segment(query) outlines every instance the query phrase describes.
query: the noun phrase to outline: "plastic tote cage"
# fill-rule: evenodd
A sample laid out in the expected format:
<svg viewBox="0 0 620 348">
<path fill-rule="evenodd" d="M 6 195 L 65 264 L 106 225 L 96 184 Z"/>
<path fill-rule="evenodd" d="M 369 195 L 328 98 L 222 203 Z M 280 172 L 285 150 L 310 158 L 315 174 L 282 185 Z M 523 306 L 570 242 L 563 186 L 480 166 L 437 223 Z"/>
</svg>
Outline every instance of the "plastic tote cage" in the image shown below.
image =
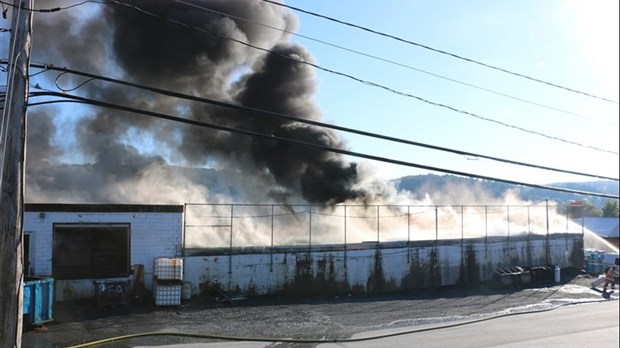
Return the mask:
<svg viewBox="0 0 620 348">
<path fill-rule="evenodd" d="M 158 306 L 177 306 L 181 304 L 182 284 L 169 282 L 162 284 L 158 282 L 154 286 L 154 294 L 155 304 Z"/>
<path fill-rule="evenodd" d="M 170 258 L 160 257 L 155 259 L 154 266 L 154 276 L 159 280 L 183 280 L 183 258 Z"/>
</svg>

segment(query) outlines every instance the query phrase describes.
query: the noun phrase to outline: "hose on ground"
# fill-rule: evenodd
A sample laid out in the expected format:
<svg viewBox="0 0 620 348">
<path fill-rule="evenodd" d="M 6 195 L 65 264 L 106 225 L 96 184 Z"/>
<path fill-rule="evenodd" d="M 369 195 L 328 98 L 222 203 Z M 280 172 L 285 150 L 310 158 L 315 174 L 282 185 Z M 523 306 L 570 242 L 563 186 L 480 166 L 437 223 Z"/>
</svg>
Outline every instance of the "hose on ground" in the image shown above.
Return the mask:
<svg viewBox="0 0 620 348">
<path fill-rule="evenodd" d="M 506 313 L 473 320 L 458 322 L 444 325 L 425 328 L 421 328 L 380 335 L 366 337 L 342 339 L 304 339 L 286 338 L 264 337 L 250 337 L 232 336 L 175 332 L 150 332 L 133 334 L 118 336 L 71 346 L 66 348 L 86 348 L 118 341 L 151 336 L 172 336 L 218 340 L 229 341 L 241 341 L 283 343 L 307 343 L 311 344 L 332 343 L 349 343 L 374 340 L 397 336 L 444 329 L 472 324 L 510 316 L 537 313 L 545 312 L 569 305 L 581 304 L 589 302 L 601 302 L 601 300 L 593 300 L 589 301 L 568 303 L 562 304 L 549 308 L 520 312 Z"/>
</svg>

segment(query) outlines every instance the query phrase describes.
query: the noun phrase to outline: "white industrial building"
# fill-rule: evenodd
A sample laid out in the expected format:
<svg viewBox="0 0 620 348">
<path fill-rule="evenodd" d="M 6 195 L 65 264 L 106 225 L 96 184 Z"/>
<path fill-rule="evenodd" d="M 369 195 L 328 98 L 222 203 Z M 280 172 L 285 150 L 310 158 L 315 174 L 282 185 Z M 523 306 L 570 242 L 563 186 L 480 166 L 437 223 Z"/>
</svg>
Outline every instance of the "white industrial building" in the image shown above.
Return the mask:
<svg viewBox="0 0 620 348">
<path fill-rule="evenodd" d="M 95 296 L 94 281 L 103 279 L 108 280 L 127 280 L 132 271 L 132 266 L 139 264 L 144 265 L 144 281 L 146 288 L 152 289 L 154 259 L 160 257 L 174 257 L 179 255 L 182 241 L 183 221 L 183 205 L 99 205 L 77 204 L 26 204 L 24 216 L 24 262 L 26 275 L 54 277 L 55 287 L 55 300 L 61 301 Z"/>
<path fill-rule="evenodd" d="M 497 267 L 514 265 L 533 267 L 554 265 L 560 267 L 581 267 L 583 263 L 583 234 L 560 228 L 547 229 L 537 233 L 531 232 L 511 233 L 509 225 L 505 235 L 487 236 L 483 226 L 482 236 L 443 239 L 352 242 L 345 239 L 344 243 L 315 244 L 308 237 L 306 245 L 274 243 L 275 216 L 262 215 L 257 218 L 271 223 L 269 245 L 246 246 L 235 242 L 238 234 L 252 224 L 243 224 L 247 216 L 235 212 L 232 206 L 224 207 L 228 214 L 216 224 L 200 224 L 200 234 L 207 228 L 217 229 L 228 246 L 209 243 L 198 249 L 186 248 L 187 210 L 185 205 L 99 205 L 77 204 L 26 204 L 24 217 L 25 267 L 27 275 L 54 278 L 54 301 L 64 301 L 97 296 L 96 283 L 126 281 L 131 278 L 133 266 L 142 264 L 144 287 L 156 294 L 164 290 L 165 304 L 178 304 L 181 288 L 194 296 L 214 286 L 226 292 L 247 295 L 286 294 L 315 294 L 395 291 L 462 284 L 473 285 L 491 280 Z M 182 261 L 182 277 L 160 282 L 154 264 L 166 258 Z M 326 233 L 347 235 L 347 229 L 341 231 L 332 226 Z M 283 224 L 283 231 L 290 234 L 293 225 Z M 167 301 L 167 293 L 174 294 L 174 301 Z M 182 285 L 169 285 L 173 280 L 182 281 Z M 312 209 L 306 212 L 308 223 Z M 436 224 L 436 235 L 441 233 Z M 317 226 L 316 215 L 313 226 Z"/>
</svg>

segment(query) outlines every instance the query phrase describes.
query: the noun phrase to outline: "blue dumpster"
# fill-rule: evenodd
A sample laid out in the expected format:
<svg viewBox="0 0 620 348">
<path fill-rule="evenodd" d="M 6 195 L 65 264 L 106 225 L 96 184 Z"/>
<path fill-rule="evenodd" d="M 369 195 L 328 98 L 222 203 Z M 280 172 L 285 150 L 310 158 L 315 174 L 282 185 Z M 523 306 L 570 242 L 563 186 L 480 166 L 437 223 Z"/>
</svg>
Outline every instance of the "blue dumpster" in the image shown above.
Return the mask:
<svg viewBox="0 0 620 348">
<path fill-rule="evenodd" d="M 24 278 L 23 297 L 23 319 L 32 325 L 39 325 L 53 320 L 53 286 L 54 278 L 33 277 L 29 276 Z"/>
</svg>

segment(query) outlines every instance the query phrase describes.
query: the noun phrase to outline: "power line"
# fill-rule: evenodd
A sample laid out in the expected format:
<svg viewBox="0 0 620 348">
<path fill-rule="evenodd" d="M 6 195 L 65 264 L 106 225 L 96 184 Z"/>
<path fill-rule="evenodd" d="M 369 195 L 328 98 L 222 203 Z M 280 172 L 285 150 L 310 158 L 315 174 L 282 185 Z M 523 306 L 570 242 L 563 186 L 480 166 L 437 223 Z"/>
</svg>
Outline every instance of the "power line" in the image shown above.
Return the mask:
<svg viewBox="0 0 620 348">
<path fill-rule="evenodd" d="M 571 88 L 556 84 L 498 67 L 469 58 L 425 45 L 392 35 L 371 29 L 355 24 L 324 15 L 270 0 L 262 0 L 262 1 L 279 6 L 318 17 L 340 24 L 362 30 L 374 34 L 412 45 L 455 58 L 479 65 L 516 76 L 547 85 L 565 90 L 571 92 L 612 103 L 619 104 L 619 102 L 608 98 L 598 96 Z"/>
<path fill-rule="evenodd" d="M 482 116 L 444 104 L 431 101 L 418 96 L 396 90 L 389 87 L 355 77 L 351 75 L 325 68 L 316 64 L 286 56 L 279 54 L 267 49 L 260 47 L 235 39 L 218 34 L 205 29 L 199 28 L 168 18 L 163 18 L 171 22 L 213 35 L 222 39 L 230 40 L 250 47 L 262 51 L 273 53 L 282 58 L 295 62 L 308 65 L 332 74 L 343 76 L 361 83 L 372 86 L 377 87 L 402 96 L 413 98 L 426 103 L 480 119 L 484 121 L 495 123 L 500 125 L 554 140 L 607 153 L 618 154 L 617 152 L 600 148 L 553 136 L 540 132 L 531 130 Z M 129 7 L 149 15 L 160 18 L 161 16 L 148 12 L 133 5 L 117 1 L 107 0 L 110 2 Z M 60 10 L 78 6 L 90 2 L 104 4 L 104 2 L 96 1 L 84 1 L 84 2 L 61 8 Z M 559 111 L 564 112 L 563 110 L 550 107 L 538 104 L 540 106 L 547 107 Z M 39 10 L 45 12 L 53 12 L 54 9 Z M 584 115 L 574 114 L 580 116 Z"/>
<path fill-rule="evenodd" d="M 114 3 L 128 7 L 148 15 L 168 21 L 185 27 L 212 35 L 221 39 L 232 41 L 261 51 L 273 54 L 277 57 L 297 63 L 304 64 L 332 74 L 348 78 L 366 85 L 379 88 L 395 94 L 421 101 L 428 104 L 446 109 L 485 121 L 495 123 L 503 126 L 557 141 L 602 152 L 618 155 L 618 152 L 608 150 L 553 136 L 540 132 L 513 125 L 486 117 L 445 104 L 433 101 L 408 93 L 397 90 L 390 87 L 366 80 L 338 71 L 326 68 L 314 63 L 281 54 L 266 48 L 261 47 L 233 38 L 219 34 L 204 28 L 199 28 L 177 20 L 161 16 L 144 10 L 133 5 L 113 0 L 107 0 Z"/>
<path fill-rule="evenodd" d="M 206 122 L 188 119 L 150 111 L 138 109 L 88 98 L 57 92 L 33 92 L 30 97 L 47 96 L 53 96 L 62 98 L 71 99 L 97 106 L 133 113 L 141 114 L 153 117 L 186 124 L 206 128 L 257 137 L 274 141 L 281 141 L 302 146 L 340 154 L 388 163 L 445 173 L 481 179 L 506 183 L 515 185 L 576 194 L 614 199 L 619 199 L 620 197 L 608 194 L 575 190 L 534 184 L 486 176 L 424 165 L 383 157 L 376 156 L 332 147 L 279 136 L 225 126 L 218 125 Z"/>
<path fill-rule="evenodd" d="M 207 12 L 261 26 L 282 32 L 338 49 L 390 64 L 418 72 L 438 78 L 480 90 L 539 107 L 579 117 L 602 122 L 614 125 L 619 125 L 616 123 L 603 121 L 578 113 L 543 104 L 490 89 L 441 75 L 388 59 L 339 45 L 298 33 L 263 23 L 258 22 L 238 16 L 210 9 L 205 7 L 179 0 L 172 0 L 178 3 L 203 10 Z"/>
<path fill-rule="evenodd" d="M 25 4 L 23 2 L 21 6 L 17 6 L 12 3 L 8 3 L 4 1 L 0 0 L 1 4 L 16 8 L 24 9 L 33 12 L 49 13 L 56 12 L 69 9 L 83 5 L 87 3 L 92 3 L 105 4 L 105 1 L 91 0 L 87 0 L 67 6 L 43 9 L 26 8 Z"/>
<path fill-rule="evenodd" d="M 582 114 L 566 110 L 521 98 L 497 91 L 454 79 L 401 63 L 377 56 L 338 45 L 290 31 L 254 21 L 241 17 L 217 11 L 183 1 L 179 0 L 173 0 L 173 1 L 190 6 L 201 9 L 208 12 L 244 21 L 276 30 L 300 37 L 326 45 L 387 63 L 412 70 L 442 79 L 501 96 L 543 108 L 588 119 L 597 120 Z M 76 7 L 89 3 L 95 3 L 107 5 L 113 3 L 135 8 L 140 9 L 135 6 L 118 1 L 109 0 L 104 1 L 88 0 L 68 6 L 45 9 L 33 9 L 32 11 L 47 13 L 51 13 Z M 153 15 L 155 14 L 139 9 L 143 12 Z M 0 0 L 0 3 L 15 6 L 4 2 Z M 614 125 L 618 124 L 609 122 L 604 122 Z"/>
<path fill-rule="evenodd" d="M 61 89 L 56 83 L 56 86 L 64 92 L 74 90 L 88 82 L 95 80 L 99 80 L 123 85 L 141 89 L 168 96 L 188 100 L 229 108 L 252 112 L 260 113 L 279 118 L 349 133 L 410 145 L 428 148 L 460 155 L 482 158 L 500 162 L 546 170 L 615 181 L 620 181 L 618 178 L 614 178 L 592 174 L 566 170 L 509 160 L 500 158 L 432 145 L 389 136 L 325 123 L 266 110 L 199 97 L 134 83 L 70 69 L 57 67 L 50 65 L 44 65 L 31 62 L 30 67 L 41 68 L 61 72 L 57 78 L 64 74 L 69 73 L 89 78 L 85 82 L 71 89 Z"/>
</svg>

